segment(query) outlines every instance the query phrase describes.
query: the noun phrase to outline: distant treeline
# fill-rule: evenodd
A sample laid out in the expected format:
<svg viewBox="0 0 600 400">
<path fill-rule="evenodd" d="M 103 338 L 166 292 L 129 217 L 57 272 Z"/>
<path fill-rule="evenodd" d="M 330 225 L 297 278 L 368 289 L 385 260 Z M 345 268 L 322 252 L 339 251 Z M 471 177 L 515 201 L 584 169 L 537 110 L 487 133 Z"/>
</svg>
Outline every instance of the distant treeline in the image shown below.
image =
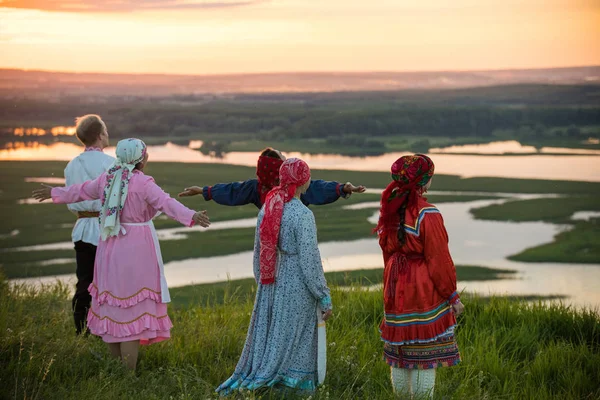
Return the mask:
<svg viewBox="0 0 600 400">
<path fill-rule="evenodd" d="M 181 138 L 205 134 L 217 135 L 225 140 L 247 136 L 263 140 L 283 140 L 291 138 L 326 138 L 331 145 L 354 145 L 375 148 L 381 147 L 381 142 L 370 138 L 402 135 L 487 138 L 500 131 L 516 132 L 526 137 L 557 136 L 568 137 L 581 135 L 578 126 L 600 125 L 600 86 L 534 86 L 528 85 L 507 87 L 444 91 L 301 94 L 275 94 L 230 96 L 226 98 L 199 96 L 176 96 L 165 98 L 76 98 L 53 102 L 25 99 L 0 99 L 0 120 L 3 128 L 22 126 L 48 127 L 58 125 L 72 125 L 74 116 L 90 113 L 101 114 L 108 124 L 111 136 L 118 138 L 136 135 Z"/>
</svg>

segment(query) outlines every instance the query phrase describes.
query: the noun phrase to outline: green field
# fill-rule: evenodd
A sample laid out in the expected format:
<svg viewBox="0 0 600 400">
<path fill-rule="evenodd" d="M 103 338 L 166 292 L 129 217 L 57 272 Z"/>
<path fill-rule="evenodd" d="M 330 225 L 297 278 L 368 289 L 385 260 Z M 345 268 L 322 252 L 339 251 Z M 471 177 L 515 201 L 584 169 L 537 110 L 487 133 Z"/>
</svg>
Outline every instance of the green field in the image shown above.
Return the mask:
<svg viewBox="0 0 600 400">
<path fill-rule="evenodd" d="M 171 289 L 172 303 L 176 308 L 192 304 L 207 306 L 226 303 L 230 301 L 252 301 L 256 292 L 256 284 L 254 278 L 243 279 L 223 282 L 192 285 Z M 368 287 L 382 283 L 383 277 L 383 268 L 336 272 L 329 272 L 325 273 L 328 285 L 343 287 L 355 286 Z M 496 269 L 474 266 L 460 266 L 456 266 L 458 281 L 472 281 L 506 279 L 517 272 L 513 270 Z"/>
<path fill-rule="evenodd" d="M 472 209 L 471 212 L 477 219 L 519 222 L 530 221 L 543 221 L 555 223 L 570 223 L 572 215 L 578 211 L 600 211 L 600 196 L 589 196 L 573 195 L 567 197 L 524 200 L 516 200 L 497 205 L 492 205 L 480 208 Z"/>
<path fill-rule="evenodd" d="M 577 211 L 600 211 L 600 196 L 568 196 L 568 197 L 510 201 L 499 205 L 492 205 L 481 208 L 472 209 L 471 213 L 478 219 L 521 222 L 530 221 L 543 221 L 561 224 L 567 224 L 569 228 L 555 236 L 554 242 L 527 249 L 508 258 L 512 260 L 528 262 L 600 263 L 600 236 L 599 219 L 592 219 L 588 221 L 574 221 L 569 218 Z"/>
<path fill-rule="evenodd" d="M 600 263 L 600 219 L 596 218 L 588 222 L 587 221 L 577 222 L 571 229 L 560 233 L 555 237 L 554 242 L 527 249 L 519 253 L 509 257 L 510 260 L 529 262 L 564 262 L 591 263 L 596 264 Z"/>
<path fill-rule="evenodd" d="M 472 211 L 477 218 L 504 220 L 544 220 L 563 223 L 573 212 L 580 210 L 598 210 L 600 184 L 587 182 L 571 182 L 493 178 L 476 178 L 464 179 L 454 176 L 436 175 L 432 189 L 440 191 L 490 192 L 490 195 L 432 195 L 427 198 L 433 203 L 492 199 L 494 192 L 578 194 L 567 198 L 513 201 Z M 5 162 L 0 162 L 0 217 L 3 221 L 0 231 L 0 247 L 4 249 L 22 246 L 69 241 L 74 217 L 64 206 L 49 204 L 17 204 L 18 199 L 26 199 L 39 184 L 25 182 L 26 177 L 62 177 L 65 162 Z M 254 168 L 240 166 L 205 164 L 150 163 L 147 172 L 169 193 L 174 196 L 186 186 L 210 184 L 247 179 L 254 176 Z M 187 258 L 223 255 L 252 249 L 254 228 L 189 233 L 186 240 L 164 241 L 161 246 L 165 262 Z M 362 194 L 321 207 L 312 206 L 319 229 L 319 241 L 348 240 L 370 237 L 372 226 L 366 220 L 376 210 L 368 209 L 351 211 L 342 209 L 343 206 L 365 201 L 378 201 L 379 195 Z M 27 252 L 0 252 L 0 262 L 6 276 L 13 278 L 63 274 L 74 272 L 73 250 L 47 250 Z M 258 214 L 255 206 L 225 207 L 204 200 L 199 196 L 182 200 L 187 206 L 197 209 L 207 209 L 213 221 L 220 221 L 254 217 Z M 344 171 L 323 171 L 315 170 L 312 177 L 366 185 L 373 188 L 383 188 L 389 181 L 388 173 Z M 546 245 L 527 258 L 515 257 L 522 260 L 566 261 L 560 253 L 567 247 L 582 241 L 573 239 L 583 230 L 577 229 L 567 238 L 559 235 L 555 244 Z M 597 230 L 587 230 L 582 240 L 593 248 L 588 251 L 577 251 L 581 256 L 570 261 L 599 262 L 597 246 Z M 62 258 L 73 260 L 69 263 L 40 266 L 38 262 Z M 175 220 L 156 220 L 158 229 L 179 226 Z"/>
<path fill-rule="evenodd" d="M 137 372 L 132 374 L 110 359 L 103 343 L 95 337 L 74 337 L 67 288 L 56 286 L 37 291 L 0 282 L 0 394 L 0 398 L 65 400 L 85 398 L 97 400 L 142 399 L 216 399 L 214 389 L 232 373 L 242 349 L 252 308 L 252 296 L 236 295 L 233 287 L 228 294 L 205 286 L 204 298 L 223 299 L 207 305 L 181 303 L 169 311 L 174 327 L 171 340 L 142 350 Z M 594 399 L 600 397 L 600 320 L 597 314 L 559 305 L 519 302 L 501 298 L 482 299 L 462 296 L 467 310 L 459 320 L 457 338 L 463 362 L 459 366 L 439 370 L 435 392 L 438 399 Z M 334 316 L 327 325 L 328 346 L 328 371 L 325 385 L 313 395 L 312 399 L 393 399 L 389 376 L 389 369 L 382 359 L 382 345 L 377 330 L 382 311 L 382 291 L 342 290 L 333 287 Z M 259 395 L 246 393 L 237 399 L 291 399 L 297 397 L 269 390 Z"/>
</svg>

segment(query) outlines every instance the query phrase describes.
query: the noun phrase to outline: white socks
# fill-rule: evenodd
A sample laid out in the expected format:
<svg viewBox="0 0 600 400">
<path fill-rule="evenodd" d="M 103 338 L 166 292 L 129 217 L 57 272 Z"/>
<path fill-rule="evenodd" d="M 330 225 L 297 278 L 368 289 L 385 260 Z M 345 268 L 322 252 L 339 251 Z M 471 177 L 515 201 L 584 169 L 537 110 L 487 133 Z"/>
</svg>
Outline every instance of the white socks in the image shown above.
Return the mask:
<svg viewBox="0 0 600 400">
<path fill-rule="evenodd" d="M 408 396 L 412 394 L 411 383 L 411 374 L 412 370 L 400 368 L 391 367 L 391 377 L 393 389 L 395 393 Z"/>
<path fill-rule="evenodd" d="M 416 400 L 419 399 L 429 399 L 433 398 L 433 393 L 435 382 L 436 369 L 408 369 L 391 367 L 391 375 L 392 385 L 395 393 L 405 395 L 409 395 Z"/>
<path fill-rule="evenodd" d="M 433 399 L 433 394 L 435 382 L 436 368 L 430 369 L 416 369 L 411 371 L 412 373 L 411 379 L 412 389 L 415 399 Z"/>
</svg>

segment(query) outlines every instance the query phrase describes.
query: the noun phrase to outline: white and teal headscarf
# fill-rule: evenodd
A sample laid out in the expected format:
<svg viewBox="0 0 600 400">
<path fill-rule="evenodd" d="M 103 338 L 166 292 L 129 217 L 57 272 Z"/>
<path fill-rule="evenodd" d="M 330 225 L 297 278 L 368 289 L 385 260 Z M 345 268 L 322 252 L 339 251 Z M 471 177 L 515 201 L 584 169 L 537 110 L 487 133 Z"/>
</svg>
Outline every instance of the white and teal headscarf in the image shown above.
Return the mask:
<svg viewBox="0 0 600 400">
<path fill-rule="evenodd" d="M 114 163 L 107 171 L 107 179 L 102 200 L 102 207 L 100 213 L 100 227 L 102 240 L 106 240 L 110 236 L 117 236 L 121 230 L 120 219 L 120 215 L 127 197 L 129 181 L 133 173 L 135 166 L 143 160 L 146 154 L 146 145 L 142 140 L 131 138 L 119 141 L 116 148 L 116 159 Z"/>
</svg>

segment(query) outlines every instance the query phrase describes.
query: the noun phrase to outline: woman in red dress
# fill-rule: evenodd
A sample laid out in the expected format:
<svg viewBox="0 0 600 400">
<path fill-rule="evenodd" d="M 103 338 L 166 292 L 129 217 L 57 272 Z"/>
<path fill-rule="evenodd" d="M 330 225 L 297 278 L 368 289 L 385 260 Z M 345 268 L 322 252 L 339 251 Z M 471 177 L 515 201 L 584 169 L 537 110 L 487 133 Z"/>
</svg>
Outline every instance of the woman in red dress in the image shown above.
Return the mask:
<svg viewBox="0 0 600 400">
<path fill-rule="evenodd" d="M 436 368 L 456 365 L 461 361 L 454 335 L 457 317 L 464 309 L 456 290 L 456 272 L 448 247 L 448 238 L 440 211 L 422 196 L 429 188 L 434 171 L 434 165 L 430 158 L 421 154 L 400 157 L 391 167 L 393 180 L 382 194 L 379 221 L 376 230 L 384 259 L 384 317 L 380 327 L 381 337 L 384 342 L 384 358 L 391 367 L 392 384 L 396 392 L 420 396 L 433 396 Z"/>
</svg>

